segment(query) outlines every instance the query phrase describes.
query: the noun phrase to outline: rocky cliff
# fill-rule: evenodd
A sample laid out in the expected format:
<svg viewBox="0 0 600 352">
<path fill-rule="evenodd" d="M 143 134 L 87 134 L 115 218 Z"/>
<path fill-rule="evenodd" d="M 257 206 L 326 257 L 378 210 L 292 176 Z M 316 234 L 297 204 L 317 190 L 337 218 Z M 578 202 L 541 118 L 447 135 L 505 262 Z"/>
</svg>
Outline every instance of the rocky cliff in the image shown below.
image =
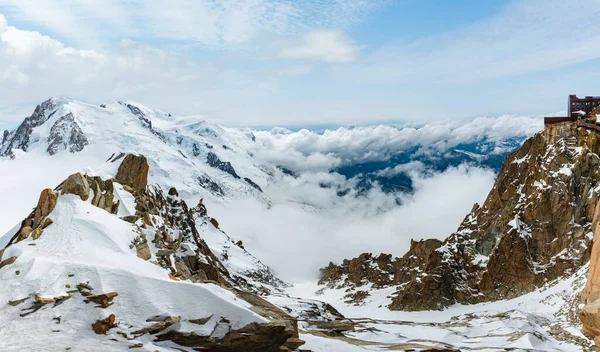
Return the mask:
<svg viewBox="0 0 600 352">
<path fill-rule="evenodd" d="M 592 223 L 600 192 L 600 139 L 597 133 L 578 127 L 574 122 L 549 125 L 542 131 L 524 142 L 521 147 L 506 158 L 493 187 L 482 206 L 476 203 L 455 232 L 442 241 L 434 240 L 413 241 L 409 251 L 400 258 L 393 258 L 389 255 L 374 256 L 365 254 L 337 265 L 332 263 L 321 271 L 321 283 L 331 288 L 340 287 L 350 288 L 349 298 L 360 301 L 369 295 L 367 288 L 398 287 L 388 307 L 393 310 L 421 310 L 440 309 L 456 303 L 468 304 L 516 297 L 574 272 L 589 260 L 593 235 Z M 356 297 L 358 291 L 365 292 Z"/>
<path fill-rule="evenodd" d="M 190 208 L 173 187 L 165 193 L 160 187 L 147 184 L 148 162 L 144 156 L 128 154 L 112 158 L 109 162 L 121 161 L 116 177 L 109 179 L 78 173 L 73 174 L 55 188 L 42 190 L 37 205 L 15 231 L 2 239 L 6 245 L 0 251 L 0 279 L 8 290 L 1 295 L 0 316 L 11 321 L 11 329 L 21 330 L 47 320 L 45 325 L 30 329 L 44 331 L 55 325 L 56 338 L 49 337 L 45 346 L 27 346 L 37 350 L 89 349 L 78 343 L 72 334 L 114 345 L 109 350 L 148 346 L 182 346 L 191 349 L 218 351 L 293 351 L 305 342 L 298 339 L 297 320 L 258 295 L 279 291 L 285 284 L 271 273 L 269 269 L 218 228 L 218 222 L 210 216 L 202 201 Z M 89 337 L 92 330 L 95 335 L 107 335 L 111 337 Z"/>
</svg>

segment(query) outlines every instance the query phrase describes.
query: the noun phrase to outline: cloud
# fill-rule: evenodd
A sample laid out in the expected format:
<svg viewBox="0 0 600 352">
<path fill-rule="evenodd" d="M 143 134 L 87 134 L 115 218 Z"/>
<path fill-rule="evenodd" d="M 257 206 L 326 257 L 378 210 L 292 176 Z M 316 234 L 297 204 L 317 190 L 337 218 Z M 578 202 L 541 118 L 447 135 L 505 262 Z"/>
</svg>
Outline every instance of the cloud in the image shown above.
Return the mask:
<svg viewBox="0 0 600 352">
<path fill-rule="evenodd" d="M 432 79 L 436 82 L 455 83 L 462 83 L 502 78 L 564 67 L 600 58 L 600 33 L 596 30 L 599 0 L 570 1 L 552 0 L 530 0 L 528 1 L 512 1 L 499 12 L 493 16 L 456 29 L 410 41 L 389 43 L 373 51 L 358 64 L 338 73 L 343 76 L 363 82 L 420 82 Z"/>
<path fill-rule="evenodd" d="M 361 48 L 353 43 L 353 41 L 338 30 L 324 29 L 315 29 L 307 33 L 293 46 L 286 47 L 280 51 L 280 56 L 286 58 L 305 60 L 314 60 L 323 61 L 329 63 L 347 63 L 355 61 L 359 51 Z"/>
<path fill-rule="evenodd" d="M 297 282 L 317 278 L 319 268 L 327 265 L 329 261 L 339 262 L 344 259 L 354 257 L 364 252 L 385 253 L 402 256 L 409 247 L 410 239 L 435 238 L 443 239 L 454 231 L 475 202 L 481 202 L 495 180 L 491 171 L 461 166 L 427 178 L 419 178 L 415 180 L 416 191 L 414 195 L 406 197 L 402 206 L 397 206 L 392 196 L 384 194 L 376 189 L 364 197 L 350 198 L 341 204 L 334 190 L 320 188 L 313 183 L 312 190 L 306 185 L 302 190 L 313 202 L 336 205 L 314 211 L 299 204 L 278 202 L 268 210 L 251 200 L 237 201 L 227 205 L 209 204 L 209 213 L 222 223 L 222 229 L 235 239 L 242 239 L 247 249 L 278 272 L 282 278 L 291 282 Z M 373 208 L 387 209 L 387 212 L 373 212 Z"/>
<path fill-rule="evenodd" d="M 183 0 L 167 2 L 154 0 L 134 0 L 130 1 L 110 0 L 100 2 L 68 0 L 57 2 L 37 0 L 24 1 L 16 0 L 0 0 L 0 7 L 20 20 L 34 23 L 61 37 L 84 45 L 123 38 L 138 39 L 145 37 L 230 49 L 253 41 L 263 33 L 278 35 L 293 35 L 311 28 L 329 27 L 342 28 L 357 22 L 367 13 L 378 7 L 381 1 L 344 0 L 328 1 L 309 0 L 300 2 L 288 0 L 255 0 L 243 1 L 231 0 L 209 1 L 195 1 Z"/>
<path fill-rule="evenodd" d="M 460 144 L 480 141 L 484 139 L 500 144 L 504 139 L 519 136 L 529 136 L 539 131 L 542 127 L 542 119 L 533 117 L 511 116 L 506 115 L 498 118 L 477 118 L 467 121 L 461 120 L 434 122 L 419 126 L 407 125 L 401 126 L 383 125 L 326 130 L 321 133 L 303 129 L 297 132 L 278 129 L 270 131 L 254 131 L 260 145 L 253 152 L 257 157 L 268 163 L 283 166 L 296 171 L 315 170 L 327 170 L 341 165 L 372 161 L 387 160 L 392 155 L 418 147 L 420 153 L 443 153 Z"/>
</svg>

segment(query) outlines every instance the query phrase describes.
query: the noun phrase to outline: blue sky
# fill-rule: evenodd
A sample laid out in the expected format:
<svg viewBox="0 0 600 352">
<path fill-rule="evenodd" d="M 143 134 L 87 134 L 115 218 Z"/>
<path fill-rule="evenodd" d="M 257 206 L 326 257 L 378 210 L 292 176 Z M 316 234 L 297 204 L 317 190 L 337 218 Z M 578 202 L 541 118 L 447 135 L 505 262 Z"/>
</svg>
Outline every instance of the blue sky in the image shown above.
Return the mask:
<svg viewBox="0 0 600 352">
<path fill-rule="evenodd" d="M 541 115 L 564 110 L 567 94 L 596 95 L 600 52 L 600 0 L 561 1 L 557 0 L 458 0 L 454 1 L 436 0 L 317 0 L 177 1 L 107 0 L 102 2 L 21 0 L 0 0 L 0 128 L 12 128 L 48 96 L 67 96 L 96 104 L 116 100 L 131 100 L 178 115 L 201 115 L 229 126 L 323 126 L 467 118 L 508 114 Z"/>
</svg>

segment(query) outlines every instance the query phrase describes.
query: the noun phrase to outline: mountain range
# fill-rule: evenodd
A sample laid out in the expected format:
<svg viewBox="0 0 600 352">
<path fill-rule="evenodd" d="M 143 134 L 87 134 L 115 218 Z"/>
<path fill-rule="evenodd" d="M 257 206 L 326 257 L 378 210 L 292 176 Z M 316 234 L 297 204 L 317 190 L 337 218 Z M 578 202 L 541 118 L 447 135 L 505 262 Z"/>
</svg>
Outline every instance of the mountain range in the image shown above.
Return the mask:
<svg viewBox="0 0 600 352">
<path fill-rule="evenodd" d="M 223 127 L 196 117 L 178 117 L 131 102 L 116 102 L 97 106 L 65 98 L 52 98 L 42 103 L 14 130 L 2 133 L 0 167 L 6 179 L 1 189 L 6 208 L 1 218 L 6 234 L 0 238 L 0 278 L 7 289 L 0 291 L 0 315 L 7 324 L 0 331 L 0 340 L 11 349 L 104 351 L 139 350 L 283 351 L 288 350 L 339 351 L 390 350 L 579 350 L 589 347 L 595 331 L 593 303 L 596 297 L 592 274 L 587 284 L 587 311 L 582 311 L 576 294 L 585 286 L 598 215 L 599 153 L 597 135 L 570 122 L 542 129 L 539 120 L 514 116 L 422 125 L 348 127 L 318 132 L 277 128 L 267 131 Z M 355 253 L 356 257 L 321 268 L 319 281 L 288 282 L 262 261 L 260 253 L 275 249 L 259 239 L 252 247 L 227 232 L 228 224 L 245 221 L 239 212 L 226 212 L 250 198 L 252 206 L 270 209 L 283 204 L 305 214 L 330 214 L 337 206 L 346 217 L 358 217 L 357 203 L 375 200 L 374 193 L 395 201 L 377 205 L 374 215 L 408 206 L 411 195 L 418 191 L 414 180 L 430 179 L 460 166 L 499 174 L 484 203 L 474 205 L 455 232 L 435 234 L 435 238 L 412 240 L 407 253 L 393 247 L 385 254 Z M 282 238 L 302 232 L 282 226 L 275 229 Z M 279 226 L 276 218 L 263 218 L 264 228 Z M 290 248 L 310 258 L 312 248 Z M 577 312 L 586 324 L 583 336 Z M 437 214 L 427 214 L 433 222 Z"/>
</svg>

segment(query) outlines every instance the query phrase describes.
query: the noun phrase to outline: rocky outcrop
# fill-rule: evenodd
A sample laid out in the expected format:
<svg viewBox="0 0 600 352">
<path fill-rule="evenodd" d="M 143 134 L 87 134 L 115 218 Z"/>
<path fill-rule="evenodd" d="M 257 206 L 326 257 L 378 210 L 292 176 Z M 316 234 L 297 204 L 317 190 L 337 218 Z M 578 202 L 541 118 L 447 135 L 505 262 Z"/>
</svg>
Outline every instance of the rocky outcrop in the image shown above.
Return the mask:
<svg viewBox="0 0 600 352">
<path fill-rule="evenodd" d="M 285 284 L 274 276 L 266 266 L 256 260 L 256 269 L 244 268 L 244 272 L 233 270 L 229 259 L 230 250 L 249 258 L 254 258 L 218 229 L 218 223 L 210 217 L 202 200 L 191 209 L 173 187 L 165 193 L 158 185 L 147 186 L 148 164 L 144 156 L 127 155 L 122 160 L 116 179 L 123 184 L 123 191 L 131 193 L 135 201 L 135 214 L 121 219 L 130 222 L 124 226 L 137 232 L 140 236 L 133 238 L 130 247 L 141 259 L 148 260 L 164 269 L 165 279 L 169 276 L 173 281 L 188 280 L 194 283 L 210 283 L 230 291 L 237 299 L 247 302 L 247 307 L 268 321 L 261 323 L 252 323 L 240 328 L 238 324 L 218 316 L 199 317 L 189 324 L 205 324 L 212 319 L 215 326 L 213 333 L 202 330 L 191 332 L 186 328 L 182 330 L 181 317 L 173 316 L 158 316 L 147 319 L 150 324 L 144 327 L 120 326 L 118 332 L 139 335 L 146 334 L 157 335 L 149 338 L 157 342 L 168 340 L 181 346 L 218 351 L 277 351 L 294 350 L 305 342 L 299 339 L 296 319 L 258 295 L 262 293 L 268 293 Z M 99 208 L 114 214 L 118 213 L 119 201 L 115 201 L 115 180 L 77 173 L 71 175 L 54 190 L 48 189 L 42 191 L 38 204 L 26 219 L 7 247 L 19 241 L 44 235 L 42 230 L 53 223 L 48 217 L 64 194 L 73 194 Z M 96 308 L 110 308 L 118 292 L 93 293 L 92 287 L 85 283 L 78 283 L 75 289 L 67 292 L 81 294 L 84 303 L 95 303 Z M 118 327 L 112 314 L 93 323 L 92 328 L 96 334 L 106 334 L 110 329 Z M 227 243 L 214 254 L 202 237 L 203 231 L 211 231 L 211 235 L 220 237 Z M 42 304 L 62 304 L 63 298 L 44 298 L 44 302 L 37 300 L 30 311 L 22 314 L 30 314 L 41 308 Z M 0 262 L 0 267 L 13 264 L 19 258 L 12 256 Z M 128 316 L 120 316 L 121 321 L 127 322 Z M 6 248 L 0 251 L 0 259 L 4 252 Z M 65 275 L 73 278 L 74 273 Z"/>
<path fill-rule="evenodd" d="M 98 334 L 105 334 L 111 329 L 117 327 L 117 324 L 115 324 L 115 316 L 114 314 L 110 314 L 107 318 L 99 320 L 92 324 L 92 328 L 95 333 Z"/>
<path fill-rule="evenodd" d="M 260 186 L 253 181 L 249 178 L 248 177 L 244 177 L 244 180 L 249 184 L 256 189 L 261 192 L 263 192 Z"/>
<path fill-rule="evenodd" d="M 521 148 L 506 158 L 494 186 L 482 206 L 476 204 L 455 232 L 443 241 L 431 240 L 412 243 L 409 252 L 391 262 L 392 271 L 383 271 L 393 275 L 390 285 L 399 286 L 388 308 L 394 310 L 419 310 L 440 309 L 456 303 L 468 304 L 516 297 L 558 278 L 570 275 L 589 260 L 592 241 L 592 223 L 600 189 L 600 139 L 597 132 L 577 127 L 577 123 L 552 124 L 525 142 Z M 375 275 L 362 264 L 354 271 L 358 276 L 344 276 L 344 280 L 337 279 L 339 271 L 351 273 L 350 266 L 343 264 L 338 268 L 334 265 L 322 272 L 322 282 L 332 286 L 358 287 L 360 283 L 372 282 L 381 285 L 381 275 Z M 355 263 L 362 263 L 359 257 Z"/>
<path fill-rule="evenodd" d="M 71 194 L 78 195 L 82 201 L 87 201 L 89 197 L 89 185 L 86 178 L 80 173 L 76 173 L 69 176 L 62 184 L 59 188 L 62 192 L 62 194 Z"/>
<path fill-rule="evenodd" d="M 4 133 L 2 143 L 0 146 L 0 156 L 10 156 L 13 152 L 14 149 L 20 149 L 26 151 L 28 150 L 30 143 L 30 136 L 34 128 L 42 125 L 56 113 L 57 105 L 53 99 L 48 99 L 48 100 L 37 106 L 32 115 L 26 118 L 17 129 L 9 133 Z"/>
<path fill-rule="evenodd" d="M 148 177 L 149 165 L 145 156 L 141 155 L 127 154 L 118 169 L 116 177 L 116 181 L 122 184 L 130 187 L 137 191 L 142 191 L 146 188 L 148 181 Z"/>
<path fill-rule="evenodd" d="M 220 159 L 215 153 L 211 152 L 208 152 L 206 162 L 212 167 L 216 168 L 231 175 L 232 176 L 237 179 L 240 179 L 240 176 L 238 175 L 233 167 L 230 162 L 225 162 L 220 160 Z"/>
<path fill-rule="evenodd" d="M 48 144 L 47 151 L 51 156 L 62 150 L 68 150 L 72 153 L 82 151 L 89 143 L 87 138 L 74 118 L 73 114 L 70 113 L 59 118 L 51 128 L 47 142 Z"/>
<path fill-rule="evenodd" d="M 584 305 L 577 310 L 577 314 L 582 324 L 582 333 L 592 339 L 597 346 L 600 345 L 600 241 L 596 240 L 600 237 L 600 201 L 595 209 L 592 227 L 594 235 L 594 245 L 593 245 L 590 259 L 588 276 L 585 287 L 579 296 L 580 302 Z"/>
</svg>

